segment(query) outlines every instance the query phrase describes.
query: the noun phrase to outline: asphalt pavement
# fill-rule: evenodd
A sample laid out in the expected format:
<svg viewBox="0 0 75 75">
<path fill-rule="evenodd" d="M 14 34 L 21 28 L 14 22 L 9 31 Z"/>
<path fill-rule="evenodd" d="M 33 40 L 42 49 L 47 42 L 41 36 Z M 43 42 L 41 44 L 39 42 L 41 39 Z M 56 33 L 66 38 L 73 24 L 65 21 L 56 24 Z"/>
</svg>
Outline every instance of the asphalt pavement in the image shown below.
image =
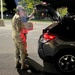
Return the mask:
<svg viewBox="0 0 75 75">
<path fill-rule="evenodd" d="M 29 54 L 28 58 L 25 62 L 29 64 L 30 65 L 30 69 L 26 71 L 22 71 L 20 68 L 16 69 L 15 67 L 14 54 L 14 48 L 15 50 L 14 45 L 12 38 L 12 30 L 11 21 L 3 21 L 5 22 L 5 26 L 4 27 L 0 27 L 0 75 L 48 75 L 53 73 L 47 73 L 45 74 L 43 70 L 43 61 L 39 58 L 37 50 L 38 50 L 38 39 L 42 32 L 42 30 L 50 24 L 50 22 L 39 22 L 41 23 L 37 22 L 33 22 L 34 27 L 33 30 L 28 32 L 27 37 L 27 44 L 28 56 Z M 55 74 L 54 74 L 52 75 L 57 75 Z"/>
</svg>

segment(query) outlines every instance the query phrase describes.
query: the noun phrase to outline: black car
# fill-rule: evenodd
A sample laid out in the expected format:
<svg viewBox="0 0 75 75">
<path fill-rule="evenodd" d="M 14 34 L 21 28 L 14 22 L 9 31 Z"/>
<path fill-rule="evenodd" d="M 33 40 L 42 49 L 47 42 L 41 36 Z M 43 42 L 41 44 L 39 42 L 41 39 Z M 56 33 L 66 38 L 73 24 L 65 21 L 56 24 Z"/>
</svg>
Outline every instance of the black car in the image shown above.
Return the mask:
<svg viewBox="0 0 75 75">
<path fill-rule="evenodd" d="M 38 5 L 36 6 L 38 10 L 39 9 L 40 9 L 39 7 L 41 6 L 41 9 L 42 9 L 46 10 L 47 13 L 51 15 L 51 17 L 54 21 L 54 22 L 44 29 L 43 29 L 42 33 L 39 38 L 38 43 L 38 53 L 40 58 L 45 62 L 47 62 L 51 64 L 54 64 L 55 68 L 59 71 L 57 72 L 64 73 L 71 73 L 75 72 L 75 14 L 73 13 L 69 13 L 65 15 L 65 16 L 61 18 L 61 16 L 59 16 L 55 10 L 55 8 L 54 10 L 51 6 L 50 8 L 50 5 L 46 6 L 48 5 L 43 6 L 45 5 Z M 46 0 L 48 1 L 50 0 Z"/>
</svg>

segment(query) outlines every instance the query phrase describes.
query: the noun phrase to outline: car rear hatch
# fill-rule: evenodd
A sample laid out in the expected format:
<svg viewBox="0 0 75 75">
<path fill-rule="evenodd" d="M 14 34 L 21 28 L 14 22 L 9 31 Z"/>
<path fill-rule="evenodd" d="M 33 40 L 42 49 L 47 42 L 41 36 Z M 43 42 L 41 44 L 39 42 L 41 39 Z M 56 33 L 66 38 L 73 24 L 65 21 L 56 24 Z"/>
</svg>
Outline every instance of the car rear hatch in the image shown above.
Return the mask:
<svg viewBox="0 0 75 75">
<path fill-rule="evenodd" d="M 50 34 L 50 33 L 53 34 L 57 35 L 60 39 L 67 41 L 75 41 L 75 32 L 74 34 L 75 30 L 75 22 L 74 18 L 66 18 L 65 21 L 60 22 L 58 23 L 54 23 L 49 26 L 43 30 L 43 33 L 47 33 L 46 32 Z"/>
<path fill-rule="evenodd" d="M 74 35 L 75 29 L 75 15 L 74 14 L 72 15 L 72 13 L 75 13 L 75 7 L 74 9 L 75 5 L 75 0 L 59 0 L 61 1 L 57 0 L 40 0 L 45 2 L 48 4 L 46 6 L 42 5 L 37 5 L 37 6 L 39 10 L 43 8 L 44 10 L 45 11 L 49 14 L 54 21 L 58 21 L 58 23 L 54 23 L 43 30 L 43 34 L 44 33 L 47 31 L 49 31 L 49 33 L 57 35 L 58 37 L 64 40 L 69 41 L 75 41 L 75 33 Z M 61 15 L 60 17 L 56 11 L 57 8 L 61 7 L 64 6 L 68 8 L 68 11 L 71 15 L 72 16 L 68 15 L 68 17 L 64 17 L 61 19 L 60 20 Z"/>
</svg>

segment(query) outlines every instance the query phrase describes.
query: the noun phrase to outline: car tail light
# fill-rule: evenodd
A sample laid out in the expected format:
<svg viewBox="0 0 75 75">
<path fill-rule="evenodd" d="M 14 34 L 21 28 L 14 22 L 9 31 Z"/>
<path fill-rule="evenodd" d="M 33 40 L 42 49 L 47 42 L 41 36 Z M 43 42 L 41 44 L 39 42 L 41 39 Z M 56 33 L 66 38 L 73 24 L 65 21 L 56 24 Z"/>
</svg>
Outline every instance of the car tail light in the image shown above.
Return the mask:
<svg viewBox="0 0 75 75">
<path fill-rule="evenodd" d="M 52 40 L 56 38 L 56 35 L 52 34 L 45 33 L 44 35 L 44 39 L 48 40 Z"/>
</svg>

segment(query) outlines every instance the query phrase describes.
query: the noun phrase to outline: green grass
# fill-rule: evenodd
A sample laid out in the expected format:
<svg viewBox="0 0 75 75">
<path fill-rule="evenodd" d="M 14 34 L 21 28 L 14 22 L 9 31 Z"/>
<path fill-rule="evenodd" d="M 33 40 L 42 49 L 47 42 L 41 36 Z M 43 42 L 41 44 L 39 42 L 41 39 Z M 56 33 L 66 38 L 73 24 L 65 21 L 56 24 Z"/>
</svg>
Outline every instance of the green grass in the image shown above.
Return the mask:
<svg viewBox="0 0 75 75">
<path fill-rule="evenodd" d="M 51 22 L 53 21 L 47 20 L 29 20 L 32 22 Z"/>
<path fill-rule="evenodd" d="M 31 20 L 28 22 L 51 22 L 53 21 L 47 20 Z M 3 20 L 9 21 L 13 20 L 11 19 L 5 19 Z"/>
<path fill-rule="evenodd" d="M 11 19 L 7 18 L 9 19 L 3 19 L 6 20 L 13 20 Z"/>
</svg>

